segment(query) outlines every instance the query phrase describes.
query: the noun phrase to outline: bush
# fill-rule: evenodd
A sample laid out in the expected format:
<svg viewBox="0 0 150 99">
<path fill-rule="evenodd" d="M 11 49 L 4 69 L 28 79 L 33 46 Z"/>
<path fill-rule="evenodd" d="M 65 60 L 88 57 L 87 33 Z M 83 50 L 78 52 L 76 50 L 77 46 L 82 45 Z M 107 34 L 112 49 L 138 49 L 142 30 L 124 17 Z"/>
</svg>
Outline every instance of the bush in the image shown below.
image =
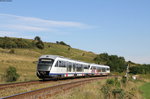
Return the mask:
<svg viewBox="0 0 150 99">
<path fill-rule="evenodd" d="M 101 91 L 103 94 L 104 99 L 110 99 L 110 95 L 111 89 L 110 87 L 112 86 L 105 85 L 103 87 L 102 85 Z"/>
<path fill-rule="evenodd" d="M 40 41 L 36 43 L 36 47 L 40 49 L 44 49 L 44 43 L 41 41 Z"/>
<path fill-rule="evenodd" d="M 0 37 L 0 47 L 3 48 L 9 48 L 7 49 L 16 48 L 34 48 L 35 46 L 35 44 L 31 41 L 24 39 L 20 38 L 16 38 L 4 37 Z"/>
<path fill-rule="evenodd" d="M 85 53 L 82 53 L 82 56 L 85 56 Z"/>
<path fill-rule="evenodd" d="M 121 85 L 121 84 L 117 77 L 115 77 L 114 81 L 115 87 L 120 87 Z"/>
<path fill-rule="evenodd" d="M 112 92 L 115 99 L 124 99 L 125 93 L 123 89 L 113 89 Z"/>
<path fill-rule="evenodd" d="M 16 81 L 19 77 L 19 73 L 18 75 L 17 71 L 15 67 L 11 67 L 11 65 L 6 71 L 6 81 L 9 82 Z"/>
<path fill-rule="evenodd" d="M 69 46 L 68 50 L 69 52 L 71 48 Z"/>
<path fill-rule="evenodd" d="M 107 79 L 106 84 L 114 85 L 114 80 L 112 79 Z"/>
<path fill-rule="evenodd" d="M 66 46 L 71 47 L 71 46 L 62 41 L 58 42 L 60 41 L 56 41 L 56 44 L 60 44 Z"/>
<path fill-rule="evenodd" d="M 124 75 L 121 80 L 121 82 L 125 84 L 127 81 L 127 79 Z"/>
<path fill-rule="evenodd" d="M 13 49 L 12 49 L 8 52 L 11 54 L 15 54 L 15 50 Z"/>
</svg>

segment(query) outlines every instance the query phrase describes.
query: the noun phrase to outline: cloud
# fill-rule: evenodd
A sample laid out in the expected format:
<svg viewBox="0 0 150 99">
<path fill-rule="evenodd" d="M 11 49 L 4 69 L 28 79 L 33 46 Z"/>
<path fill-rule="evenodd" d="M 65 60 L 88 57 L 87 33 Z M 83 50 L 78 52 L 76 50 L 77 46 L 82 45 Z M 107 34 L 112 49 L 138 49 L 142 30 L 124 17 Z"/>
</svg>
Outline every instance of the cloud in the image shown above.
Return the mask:
<svg viewBox="0 0 150 99">
<path fill-rule="evenodd" d="M 32 17 L 19 16 L 10 14 L 1 14 L 0 12 L 0 36 L 4 36 L 21 37 L 32 37 L 38 35 L 42 36 L 47 35 L 47 37 L 52 35 L 55 36 L 65 36 L 76 32 L 77 31 L 83 30 L 91 28 L 92 27 L 88 25 L 80 22 L 64 21 L 60 21 L 48 20 L 40 18 Z"/>
<path fill-rule="evenodd" d="M 0 36 L 6 35 L 9 34 L 13 34 L 11 35 L 16 34 L 18 34 L 16 32 L 4 31 L 0 31 Z"/>
<path fill-rule="evenodd" d="M 60 30 L 68 28 L 67 29 L 73 28 L 76 29 L 82 29 L 89 28 L 90 26 L 79 22 L 63 21 L 46 20 L 44 19 L 32 17 L 19 16 L 15 15 L 7 14 L 0 14 L 0 22 L 1 20 L 0 27 L 1 31 L 2 29 L 6 29 L 18 31 L 24 31 L 33 32 L 33 31 L 37 32 L 41 31 L 46 32 L 55 32 Z"/>
<path fill-rule="evenodd" d="M 32 26 L 20 25 L 5 25 L 7 26 L 4 25 L 3 27 L 6 27 L 10 29 L 14 29 L 21 30 L 34 31 L 47 31 L 48 29 L 47 28 L 37 27 Z"/>
</svg>

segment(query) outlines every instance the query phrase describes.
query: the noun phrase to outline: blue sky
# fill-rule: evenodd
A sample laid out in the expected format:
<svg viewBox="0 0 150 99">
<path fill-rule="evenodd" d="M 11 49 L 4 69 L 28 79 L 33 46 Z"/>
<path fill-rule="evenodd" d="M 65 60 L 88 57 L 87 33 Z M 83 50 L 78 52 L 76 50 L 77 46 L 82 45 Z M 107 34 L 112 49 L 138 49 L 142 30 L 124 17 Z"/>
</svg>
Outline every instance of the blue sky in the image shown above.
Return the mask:
<svg viewBox="0 0 150 99">
<path fill-rule="evenodd" d="M 130 60 L 137 63 L 146 63 L 150 64 L 150 14 L 150 0 L 12 0 L 12 2 L 0 2 L 0 36 L 20 37 L 33 39 L 36 36 L 40 36 L 43 41 L 52 42 L 63 41 L 70 45 L 74 48 L 83 49 L 81 50 L 91 51 L 98 54 L 99 53 L 108 52 L 106 53 L 125 57 L 126 61 Z"/>
</svg>

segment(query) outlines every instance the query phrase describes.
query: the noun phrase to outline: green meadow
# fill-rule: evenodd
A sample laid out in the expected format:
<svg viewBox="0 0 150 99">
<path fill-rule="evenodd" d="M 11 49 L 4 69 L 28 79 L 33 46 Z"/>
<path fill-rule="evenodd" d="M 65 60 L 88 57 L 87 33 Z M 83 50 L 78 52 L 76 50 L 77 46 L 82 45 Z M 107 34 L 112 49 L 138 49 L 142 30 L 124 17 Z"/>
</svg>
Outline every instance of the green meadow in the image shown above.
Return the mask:
<svg viewBox="0 0 150 99">
<path fill-rule="evenodd" d="M 140 89 L 142 92 L 144 99 L 150 99 L 150 82 L 149 82 L 147 83 L 146 83 L 141 86 L 140 85 Z"/>
</svg>

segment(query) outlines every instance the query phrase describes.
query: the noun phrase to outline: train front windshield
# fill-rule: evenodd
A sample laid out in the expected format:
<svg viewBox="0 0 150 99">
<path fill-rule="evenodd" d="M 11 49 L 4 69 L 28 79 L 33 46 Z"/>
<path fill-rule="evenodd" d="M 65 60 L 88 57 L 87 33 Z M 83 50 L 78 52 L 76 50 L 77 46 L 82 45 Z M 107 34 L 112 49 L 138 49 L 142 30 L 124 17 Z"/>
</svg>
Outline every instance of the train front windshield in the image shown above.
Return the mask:
<svg viewBox="0 0 150 99">
<path fill-rule="evenodd" d="M 41 58 L 40 60 L 39 58 L 38 66 L 38 70 L 48 70 L 50 66 L 51 68 L 54 62 L 54 60 L 53 59 L 45 58 Z"/>
</svg>

